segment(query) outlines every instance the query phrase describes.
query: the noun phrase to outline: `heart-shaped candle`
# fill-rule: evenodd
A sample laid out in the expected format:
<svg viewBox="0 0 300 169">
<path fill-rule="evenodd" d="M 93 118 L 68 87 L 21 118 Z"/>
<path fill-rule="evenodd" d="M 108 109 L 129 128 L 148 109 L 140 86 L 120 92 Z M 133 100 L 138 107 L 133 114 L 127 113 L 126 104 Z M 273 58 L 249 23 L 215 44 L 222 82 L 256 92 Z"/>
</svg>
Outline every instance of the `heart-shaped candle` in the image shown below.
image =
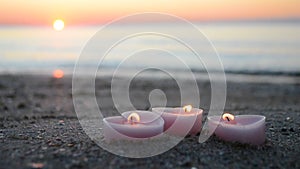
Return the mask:
<svg viewBox="0 0 300 169">
<path fill-rule="evenodd" d="M 185 136 L 188 134 L 194 135 L 198 133 L 201 129 L 202 123 L 202 115 L 203 111 L 202 109 L 194 108 L 190 105 L 186 105 L 188 106 L 172 108 L 168 107 L 162 107 L 152 108 L 152 111 L 160 115 L 164 119 L 165 123 L 164 127 L 164 131 L 169 134 L 181 136 Z"/>
<path fill-rule="evenodd" d="M 114 140 L 138 140 L 156 136 L 164 132 L 163 131 L 164 122 L 162 118 L 156 114 L 152 112 L 146 111 L 128 111 L 130 112 L 126 112 L 122 113 L 122 116 L 118 116 L 108 117 L 103 119 L 104 125 L 103 129 L 104 133 L 105 140 L 109 141 Z"/>
<path fill-rule="evenodd" d="M 265 142 L 265 116 L 255 115 L 239 115 L 235 116 L 231 114 L 227 113 L 226 113 L 222 116 L 221 120 L 219 116 L 214 116 L 208 117 L 209 128 L 212 129 L 210 130 L 215 129 L 214 134 L 223 140 L 228 141 L 246 143 L 257 145 L 262 144 Z"/>
</svg>

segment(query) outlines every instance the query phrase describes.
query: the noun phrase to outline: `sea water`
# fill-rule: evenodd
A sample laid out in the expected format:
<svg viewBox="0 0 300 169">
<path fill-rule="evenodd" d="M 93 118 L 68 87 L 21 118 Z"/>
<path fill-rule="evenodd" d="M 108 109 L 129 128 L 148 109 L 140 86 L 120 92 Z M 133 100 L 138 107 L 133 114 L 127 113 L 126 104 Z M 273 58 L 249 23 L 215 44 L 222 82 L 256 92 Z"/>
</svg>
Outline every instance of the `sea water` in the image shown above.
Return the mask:
<svg viewBox="0 0 300 169">
<path fill-rule="evenodd" d="M 120 44 L 119 50 L 112 52 L 101 65 L 95 64 L 96 59 L 85 59 L 85 64 L 87 68 L 91 66 L 99 66 L 107 70 L 111 69 L 113 70 L 124 61 L 126 50 L 132 48 L 143 50 L 144 49 L 158 49 L 163 47 L 169 51 L 174 53 L 187 64 L 190 69 L 194 71 L 203 71 L 207 66 L 214 67 L 213 63 L 220 62 L 225 70 L 229 72 L 245 72 L 270 73 L 274 72 L 291 73 L 300 72 L 300 21 L 280 21 L 258 22 L 253 21 L 249 22 L 219 22 L 193 23 L 204 35 L 194 34 L 186 32 L 185 25 L 178 25 L 175 23 L 152 23 L 165 30 L 175 28 L 182 31 L 182 34 L 189 38 L 189 41 L 197 42 L 198 38 L 203 38 L 203 35 L 211 42 L 219 56 L 219 61 L 214 57 L 206 56 L 211 64 L 198 63 L 193 56 L 183 51 L 184 49 L 167 40 L 160 38 L 156 39 L 152 37 L 137 37 Z M 33 72 L 38 73 L 42 72 L 47 73 L 59 68 L 67 72 L 72 73 L 75 64 L 82 51 L 87 43 L 97 32 L 101 34 L 101 30 L 104 26 L 89 26 L 67 27 L 62 31 L 54 31 L 51 27 L 17 26 L 2 26 L 0 28 L 0 72 L 3 73 Z M 150 65 L 154 65 L 159 68 L 167 67 L 180 70 L 183 66 L 178 62 L 171 63 L 175 56 L 162 53 L 157 53 L 158 58 L 150 56 L 140 57 L 142 59 L 134 59 L 125 65 L 129 69 L 137 66 L 142 67 L 146 67 Z M 129 24 L 111 28 L 111 33 L 104 36 L 107 41 L 113 39 L 116 31 L 128 31 L 144 25 L 136 24 Z M 99 48 L 95 47 L 93 53 L 100 53 Z M 101 55 L 98 59 L 100 61 Z"/>
</svg>

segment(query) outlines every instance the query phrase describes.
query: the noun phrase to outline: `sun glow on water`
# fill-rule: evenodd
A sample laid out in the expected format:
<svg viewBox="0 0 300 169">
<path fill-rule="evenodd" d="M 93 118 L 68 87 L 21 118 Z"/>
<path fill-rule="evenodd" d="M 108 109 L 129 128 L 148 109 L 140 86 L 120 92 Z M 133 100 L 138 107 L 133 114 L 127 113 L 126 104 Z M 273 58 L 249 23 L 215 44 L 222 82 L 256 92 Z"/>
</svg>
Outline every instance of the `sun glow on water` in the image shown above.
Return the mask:
<svg viewBox="0 0 300 169">
<path fill-rule="evenodd" d="M 63 78 L 64 74 L 64 72 L 62 70 L 58 69 L 57 69 L 53 72 L 53 76 L 56 80 L 57 79 Z"/>
</svg>

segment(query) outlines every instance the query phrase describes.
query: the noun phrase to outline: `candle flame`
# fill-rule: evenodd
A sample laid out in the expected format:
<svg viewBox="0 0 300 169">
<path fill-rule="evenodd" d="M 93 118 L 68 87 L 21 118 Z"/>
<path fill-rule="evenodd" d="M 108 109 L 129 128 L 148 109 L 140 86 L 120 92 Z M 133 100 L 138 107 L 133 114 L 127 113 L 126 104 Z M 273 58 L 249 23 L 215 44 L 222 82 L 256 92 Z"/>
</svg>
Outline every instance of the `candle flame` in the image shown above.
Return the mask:
<svg viewBox="0 0 300 169">
<path fill-rule="evenodd" d="M 234 115 L 233 115 L 229 113 L 224 113 L 222 117 L 223 120 L 232 121 L 235 119 Z"/>
<path fill-rule="evenodd" d="M 187 105 L 183 107 L 183 110 L 186 112 L 190 112 L 192 110 L 192 106 L 191 105 Z"/>
<path fill-rule="evenodd" d="M 136 113 L 131 113 L 128 117 L 127 119 L 129 123 L 133 124 L 139 122 L 140 122 L 140 116 Z"/>
</svg>

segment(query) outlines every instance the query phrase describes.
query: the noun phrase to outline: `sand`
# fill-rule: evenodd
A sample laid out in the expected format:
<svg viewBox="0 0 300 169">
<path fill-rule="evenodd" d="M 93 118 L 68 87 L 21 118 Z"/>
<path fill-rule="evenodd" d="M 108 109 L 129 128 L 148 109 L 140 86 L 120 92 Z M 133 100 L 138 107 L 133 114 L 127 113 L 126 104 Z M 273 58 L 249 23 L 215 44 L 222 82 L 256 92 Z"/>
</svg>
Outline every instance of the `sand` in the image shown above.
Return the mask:
<svg viewBox="0 0 300 169">
<path fill-rule="evenodd" d="M 62 79 L 53 79 L 49 76 L 31 75 L 0 75 L 0 168 L 134 168 L 214 168 L 300 168 L 300 108 L 299 104 L 300 92 L 300 82 L 298 77 L 284 77 L 290 79 L 294 83 L 271 83 L 248 78 L 241 80 L 238 75 L 236 80 L 227 82 L 227 99 L 225 110 L 237 114 L 256 114 L 266 116 L 266 142 L 260 146 L 254 146 L 245 144 L 225 142 L 214 136 L 202 144 L 197 142 L 199 136 L 189 136 L 172 149 L 160 155 L 142 159 L 134 159 L 117 156 L 102 149 L 86 135 L 79 123 L 72 102 L 72 78 L 67 76 Z M 138 109 L 149 109 L 148 94 L 154 88 L 159 88 L 165 91 L 168 98 L 168 106 L 179 106 L 177 87 L 172 80 L 151 79 L 139 79 L 132 86 L 132 101 Z M 96 80 L 97 96 L 99 96 L 99 102 L 105 112 L 117 112 L 110 97 L 110 78 L 103 77 Z M 201 92 L 201 107 L 207 112 L 210 105 L 210 85 L 208 81 L 198 80 Z M 268 79 L 278 79 L 278 77 L 270 75 Z"/>
</svg>

